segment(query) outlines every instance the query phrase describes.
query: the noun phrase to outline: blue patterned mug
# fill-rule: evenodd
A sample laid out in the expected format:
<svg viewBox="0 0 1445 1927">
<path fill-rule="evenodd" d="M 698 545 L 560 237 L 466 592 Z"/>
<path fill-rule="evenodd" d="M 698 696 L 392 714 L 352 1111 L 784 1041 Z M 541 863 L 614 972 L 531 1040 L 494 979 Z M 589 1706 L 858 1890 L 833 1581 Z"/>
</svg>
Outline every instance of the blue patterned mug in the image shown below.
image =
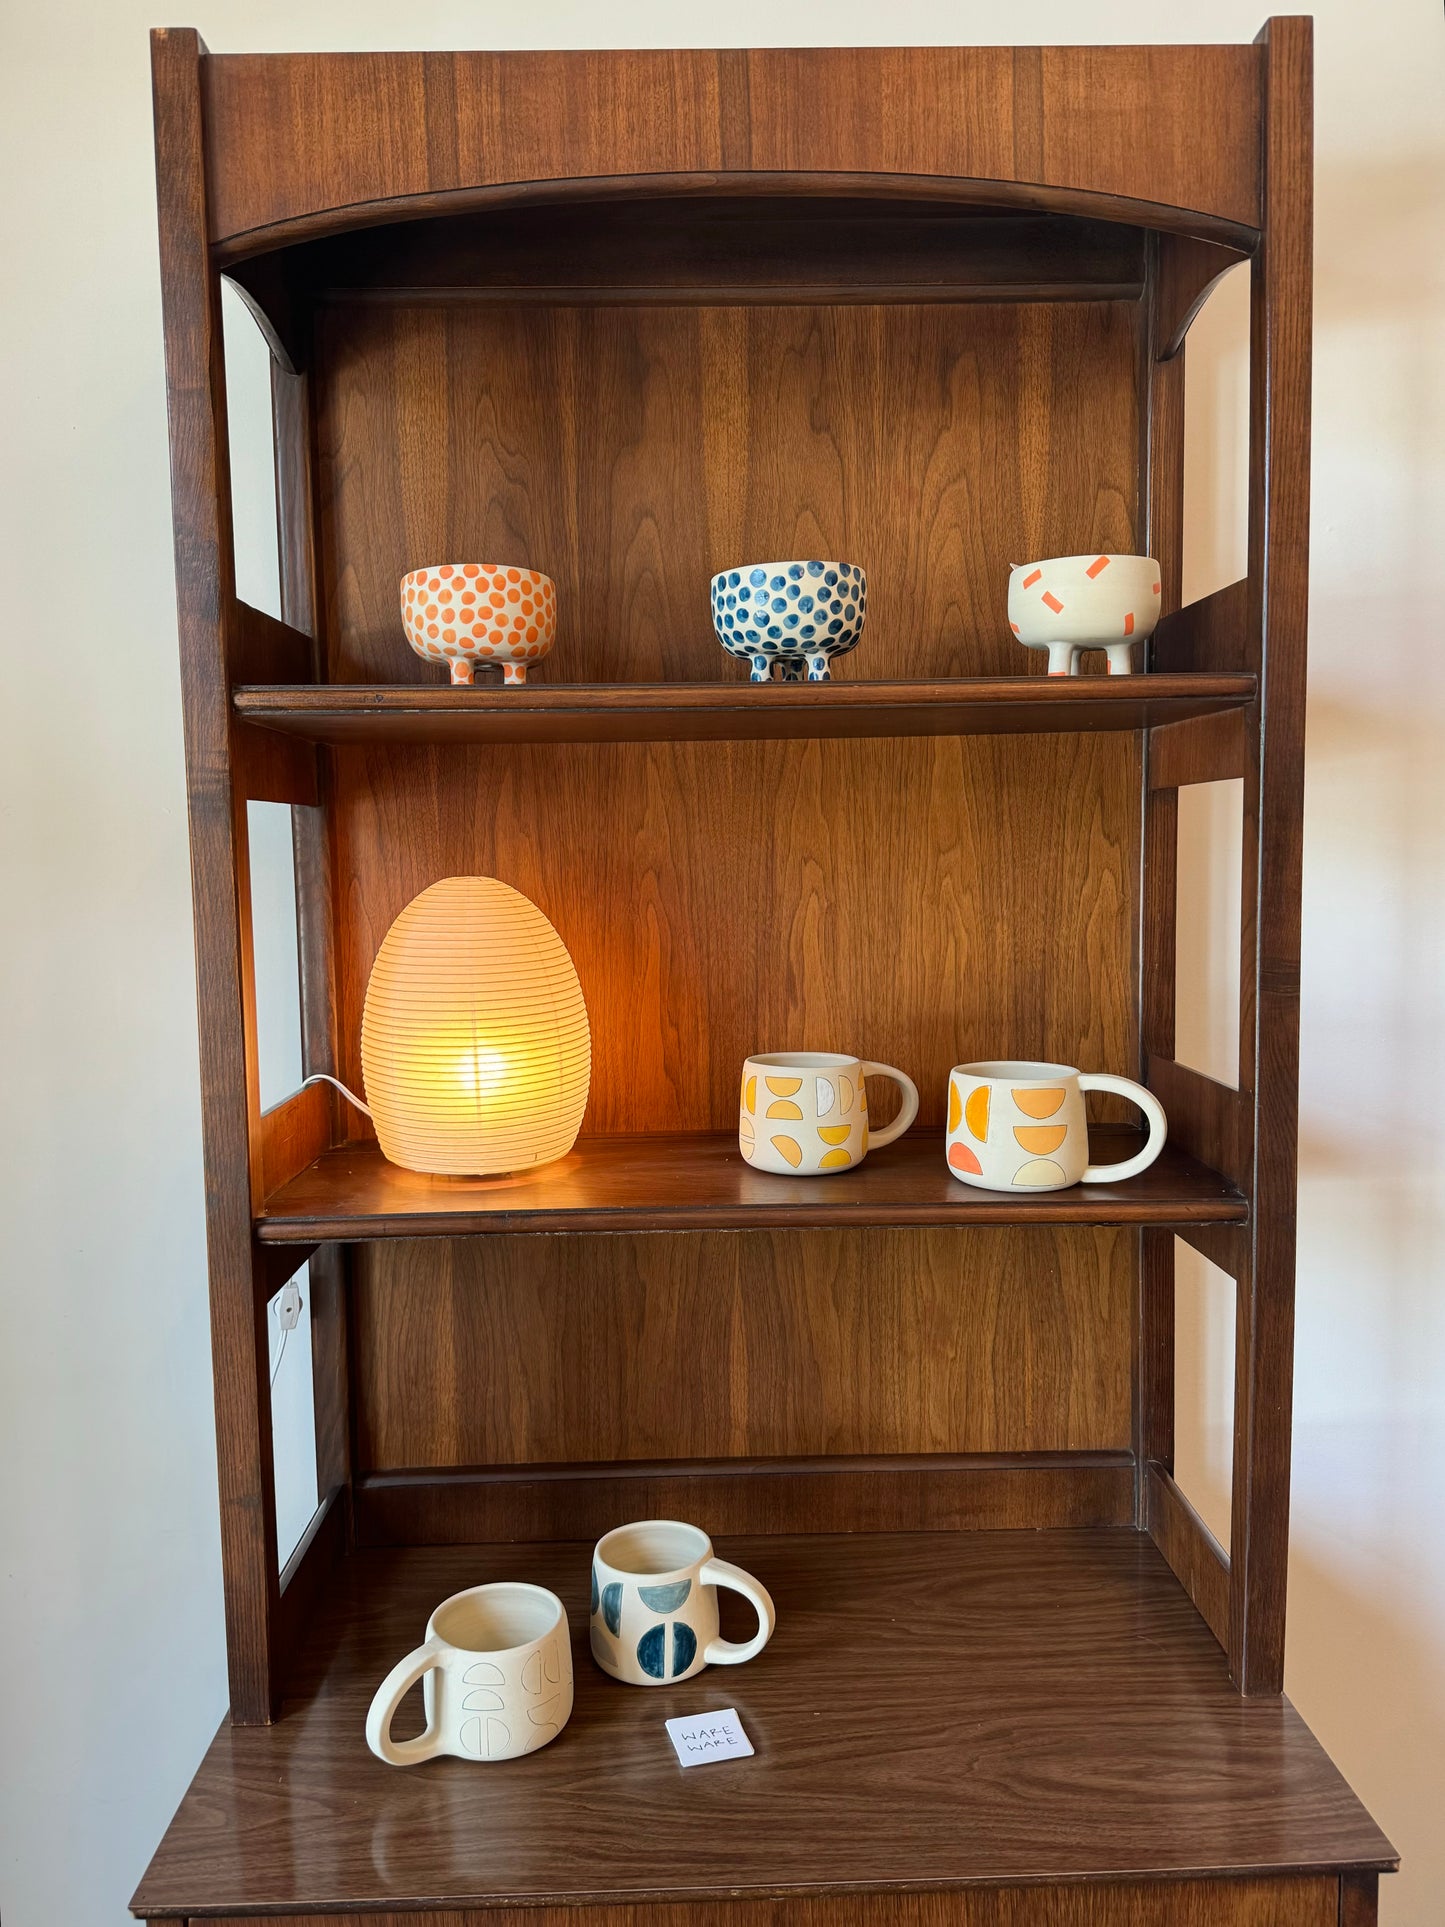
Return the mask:
<svg viewBox="0 0 1445 1927">
<path fill-rule="evenodd" d="M 724 650 L 751 663 L 751 681 L 767 682 L 776 664 L 784 681 L 830 680 L 830 659 L 856 647 L 865 624 L 867 588 L 865 572 L 855 564 L 813 559 L 744 564 L 723 571 L 711 579 L 713 624 Z"/>
<path fill-rule="evenodd" d="M 591 1651 L 601 1669 L 622 1682 L 641 1685 L 664 1685 L 692 1676 L 709 1664 L 739 1664 L 760 1654 L 774 1631 L 775 1611 L 766 1589 L 748 1573 L 714 1556 L 711 1541 L 702 1530 L 682 1522 L 653 1520 L 621 1526 L 602 1537 L 594 1553 L 591 1590 Z M 739 1643 L 720 1638 L 717 1588 L 733 1588 L 750 1601 L 758 1616 L 759 1628 L 751 1639 Z"/>
</svg>

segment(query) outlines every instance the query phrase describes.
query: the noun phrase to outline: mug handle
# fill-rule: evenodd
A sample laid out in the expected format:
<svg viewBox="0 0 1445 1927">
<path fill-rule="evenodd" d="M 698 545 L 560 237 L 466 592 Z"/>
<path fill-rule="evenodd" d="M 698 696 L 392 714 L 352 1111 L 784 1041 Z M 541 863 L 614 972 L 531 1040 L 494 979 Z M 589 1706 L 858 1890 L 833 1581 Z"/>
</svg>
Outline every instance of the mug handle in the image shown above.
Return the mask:
<svg viewBox="0 0 1445 1927">
<path fill-rule="evenodd" d="M 1115 1182 L 1134 1176 L 1152 1164 L 1163 1149 L 1167 1133 L 1165 1112 L 1151 1092 L 1133 1081 L 1109 1074 L 1080 1074 L 1077 1085 L 1081 1091 L 1101 1091 L 1123 1096 L 1144 1112 L 1148 1125 L 1148 1136 L 1142 1149 L 1132 1158 L 1112 1164 L 1087 1166 L 1082 1174 L 1081 1183 Z"/>
<path fill-rule="evenodd" d="M 765 1588 L 753 1577 L 733 1564 L 714 1557 L 705 1562 L 699 1573 L 699 1584 L 725 1587 L 738 1591 L 753 1605 L 759 1620 L 758 1632 L 748 1641 L 738 1642 L 715 1638 L 704 1648 L 703 1659 L 708 1664 L 740 1664 L 757 1656 L 769 1641 L 774 1630 L 776 1617 L 772 1600 Z"/>
<path fill-rule="evenodd" d="M 860 1066 L 862 1076 L 880 1076 L 896 1082 L 901 1087 L 903 1102 L 898 1115 L 891 1124 L 875 1133 L 870 1127 L 868 1135 L 869 1150 L 887 1145 L 903 1134 L 914 1123 L 919 1107 L 919 1095 L 916 1085 L 905 1073 L 891 1066 L 864 1061 Z"/>
<path fill-rule="evenodd" d="M 420 1763 L 441 1753 L 439 1722 L 414 1738 L 398 1742 L 390 1737 L 391 1722 L 403 1697 L 427 1672 L 438 1665 L 443 1649 L 442 1642 L 434 1636 L 398 1663 L 377 1689 L 367 1714 L 366 1737 L 369 1748 L 379 1759 L 392 1766 L 406 1766 Z"/>
</svg>

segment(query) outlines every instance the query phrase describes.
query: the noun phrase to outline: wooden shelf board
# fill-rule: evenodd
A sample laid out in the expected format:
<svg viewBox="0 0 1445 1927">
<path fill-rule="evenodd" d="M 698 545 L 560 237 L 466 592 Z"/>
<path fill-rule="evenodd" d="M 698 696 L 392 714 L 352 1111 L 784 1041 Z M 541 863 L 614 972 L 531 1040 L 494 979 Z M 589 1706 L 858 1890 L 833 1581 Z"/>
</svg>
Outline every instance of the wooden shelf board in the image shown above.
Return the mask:
<svg viewBox="0 0 1445 1927">
<path fill-rule="evenodd" d="M 1257 679 L 1251 674 L 1165 674 L 1118 678 L 1096 675 L 1073 677 L 1021 676 L 908 682 L 592 684 L 480 685 L 247 685 L 232 693 L 238 715 L 265 728 L 323 743 L 565 742 L 904 736 L 1132 730 L 1242 707 L 1254 699 Z"/>
<path fill-rule="evenodd" d="M 758 1574 L 777 1603 L 777 1634 L 756 1662 L 646 1692 L 608 1680 L 587 1653 L 588 1544 L 370 1550 L 344 1561 L 316 1617 L 280 1720 L 270 1727 L 221 1728 L 131 1904 L 143 1916 L 617 1902 L 951 1888 L 980 1885 L 1393 1867 L 1396 1855 L 1287 1700 L 1238 1696 L 1218 1647 L 1147 1536 L 1122 1529 L 1084 1532 L 860 1534 L 723 1541 L 718 1550 Z M 421 1639 L 429 1610 L 454 1589 L 512 1576 L 555 1589 L 571 1615 L 576 1683 L 574 1717 L 556 1743 L 518 1763 L 490 1766 L 445 1759 L 411 1770 L 390 1769 L 369 1756 L 362 1729 L 370 1694 L 392 1664 Z M 664 1718 L 735 1705 L 757 1751 L 753 1759 L 684 1774 L 665 1739 Z"/>
<path fill-rule="evenodd" d="M 756 1171 L 742 1159 L 734 1134 L 582 1137 L 569 1157 L 530 1171 L 486 1179 L 427 1177 L 390 1165 L 370 1140 L 330 1149 L 267 1199 L 256 1228 L 262 1242 L 312 1242 L 530 1231 L 623 1231 L 1062 1224 L 1099 1225 L 1243 1222 L 1247 1203 L 1223 1178 L 1171 1146 L 1141 1175 L 1117 1184 L 1082 1185 L 1054 1193 L 993 1193 L 955 1181 L 945 1166 L 942 1135 L 920 1130 L 870 1155 L 856 1170 L 809 1178 L 778 1177 Z M 1128 1157 L 1141 1141 L 1138 1132 L 1104 1125 L 1091 1130 L 1092 1154 L 1101 1162 Z"/>
<path fill-rule="evenodd" d="M 1004 211 L 835 194 L 788 198 L 732 192 L 721 183 L 713 194 L 531 203 L 361 227 L 300 246 L 280 266 L 274 253 L 232 263 L 231 271 L 263 304 L 279 287 L 319 302 L 417 301 L 589 304 L 666 303 L 797 303 L 958 301 L 1139 300 L 1146 282 L 1147 256 L 1144 230 L 1041 211 Z"/>
</svg>

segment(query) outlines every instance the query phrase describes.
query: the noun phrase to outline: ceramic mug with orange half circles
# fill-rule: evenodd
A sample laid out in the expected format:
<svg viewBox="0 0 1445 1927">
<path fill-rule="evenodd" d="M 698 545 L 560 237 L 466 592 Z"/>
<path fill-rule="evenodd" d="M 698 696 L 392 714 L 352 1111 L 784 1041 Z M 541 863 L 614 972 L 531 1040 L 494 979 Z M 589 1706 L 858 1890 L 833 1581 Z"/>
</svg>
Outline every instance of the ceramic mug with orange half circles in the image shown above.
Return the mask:
<svg viewBox="0 0 1445 1927">
<path fill-rule="evenodd" d="M 1068 1066 L 1027 1061 L 996 1061 L 957 1066 L 950 1073 L 948 1094 L 947 1163 L 951 1174 L 965 1183 L 993 1191 L 1051 1191 L 1077 1184 L 1115 1182 L 1136 1175 L 1154 1162 L 1166 1142 L 1166 1117 L 1155 1096 L 1135 1082 L 1108 1074 L 1084 1074 Z M 1103 1091 L 1123 1096 L 1143 1110 L 1149 1131 L 1143 1148 L 1132 1158 L 1105 1165 L 1090 1164 L 1084 1097 L 1086 1091 Z"/>
<path fill-rule="evenodd" d="M 891 1143 L 912 1125 L 919 1107 L 917 1087 L 904 1073 L 892 1067 L 837 1053 L 801 1052 L 752 1056 L 743 1065 L 738 1141 L 744 1158 L 757 1169 L 782 1175 L 824 1175 L 857 1166 L 869 1150 Z M 870 1135 L 865 1077 L 886 1077 L 900 1085 L 904 1099 L 896 1119 Z"/>
</svg>

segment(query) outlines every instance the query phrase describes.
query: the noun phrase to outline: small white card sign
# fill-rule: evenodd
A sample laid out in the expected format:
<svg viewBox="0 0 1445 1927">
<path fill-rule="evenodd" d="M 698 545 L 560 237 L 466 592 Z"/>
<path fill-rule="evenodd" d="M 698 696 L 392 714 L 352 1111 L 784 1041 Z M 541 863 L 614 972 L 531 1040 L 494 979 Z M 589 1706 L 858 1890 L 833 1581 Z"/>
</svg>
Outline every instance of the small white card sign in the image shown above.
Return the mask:
<svg viewBox="0 0 1445 1927">
<path fill-rule="evenodd" d="M 720 1711 L 666 1719 L 665 1726 L 681 1764 L 685 1768 L 721 1760 L 752 1756 L 755 1750 L 743 1730 L 735 1708 Z"/>
</svg>

